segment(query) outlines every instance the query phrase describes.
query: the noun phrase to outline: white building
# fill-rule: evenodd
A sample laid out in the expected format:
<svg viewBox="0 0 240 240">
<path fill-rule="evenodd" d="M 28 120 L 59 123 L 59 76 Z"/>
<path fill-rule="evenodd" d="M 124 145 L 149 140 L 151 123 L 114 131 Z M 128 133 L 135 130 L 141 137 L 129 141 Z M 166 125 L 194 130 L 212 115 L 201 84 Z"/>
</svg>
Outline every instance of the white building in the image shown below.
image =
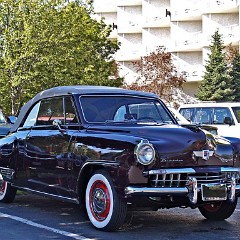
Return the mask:
<svg viewBox="0 0 240 240">
<path fill-rule="evenodd" d="M 94 0 L 94 10 L 98 18 L 104 17 L 106 23 L 111 25 L 113 29 L 110 38 L 117 38 L 121 43 L 121 47 L 115 57 L 120 66 L 120 73 L 128 83 L 136 79 L 137 74 L 131 62 L 137 60 L 155 50 L 157 46 L 163 46 L 174 55 L 174 63 L 179 72 L 186 73 L 187 81 L 184 85 L 184 91 L 192 96 L 196 92 L 198 84 L 202 79 L 204 68 L 203 66 L 207 58 L 209 51 L 208 47 L 211 43 L 212 36 L 217 29 L 222 34 L 225 45 L 231 44 L 239 49 L 240 34 L 239 13 L 240 0 L 138 0 Z"/>
</svg>

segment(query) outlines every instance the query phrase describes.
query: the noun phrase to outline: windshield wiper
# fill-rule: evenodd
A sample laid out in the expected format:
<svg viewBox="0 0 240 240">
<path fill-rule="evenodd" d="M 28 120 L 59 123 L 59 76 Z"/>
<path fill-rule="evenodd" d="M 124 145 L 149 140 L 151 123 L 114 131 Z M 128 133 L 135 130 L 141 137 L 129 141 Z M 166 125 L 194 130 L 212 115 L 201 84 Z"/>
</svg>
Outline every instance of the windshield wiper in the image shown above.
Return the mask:
<svg viewBox="0 0 240 240">
<path fill-rule="evenodd" d="M 139 122 L 135 119 L 126 119 L 121 121 L 111 120 L 107 120 L 104 122 L 105 124 L 112 123 L 120 124 L 123 123 L 134 123 Z"/>
</svg>

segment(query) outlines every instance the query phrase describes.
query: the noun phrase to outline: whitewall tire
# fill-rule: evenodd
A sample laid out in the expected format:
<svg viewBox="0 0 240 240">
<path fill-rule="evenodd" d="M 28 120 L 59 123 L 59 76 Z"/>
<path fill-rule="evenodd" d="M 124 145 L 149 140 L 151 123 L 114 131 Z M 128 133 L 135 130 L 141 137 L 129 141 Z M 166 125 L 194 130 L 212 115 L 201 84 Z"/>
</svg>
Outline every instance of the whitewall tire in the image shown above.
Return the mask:
<svg viewBox="0 0 240 240">
<path fill-rule="evenodd" d="M 120 199 L 113 186 L 112 181 L 110 177 L 105 170 L 97 170 L 92 176 L 89 181 L 87 185 L 85 198 L 87 214 L 93 226 L 100 230 L 109 231 L 113 231 L 119 228 L 124 222 L 126 216 L 127 208 L 126 202 Z"/>
</svg>

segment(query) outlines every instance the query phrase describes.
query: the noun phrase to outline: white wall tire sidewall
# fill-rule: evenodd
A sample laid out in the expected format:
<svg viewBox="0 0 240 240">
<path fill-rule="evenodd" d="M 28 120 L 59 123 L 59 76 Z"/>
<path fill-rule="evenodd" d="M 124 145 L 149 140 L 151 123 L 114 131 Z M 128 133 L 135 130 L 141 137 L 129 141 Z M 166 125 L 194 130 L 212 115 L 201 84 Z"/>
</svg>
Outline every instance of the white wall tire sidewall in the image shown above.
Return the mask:
<svg viewBox="0 0 240 240">
<path fill-rule="evenodd" d="M 107 226 L 111 219 L 113 214 L 113 203 L 114 199 L 113 198 L 113 194 L 111 186 L 106 177 L 105 177 L 101 174 L 94 174 L 89 181 L 87 186 L 85 198 L 86 204 L 86 208 L 88 216 L 91 222 L 95 227 L 100 229 L 105 227 L 106 226 Z M 108 189 L 110 198 L 110 206 L 109 213 L 106 219 L 102 221 L 101 222 L 96 220 L 96 219 L 92 214 L 89 203 L 89 195 L 91 188 L 91 186 L 98 180 L 104 182 Z"/>
<path fill-rule="evenodd" d="M 4 191 L 0 190 L 0 201 L 1 201 L 5 198 L 9 184 L 6 182 L 5 181 L 5 185 L 6 183 Z"/>
</svg>

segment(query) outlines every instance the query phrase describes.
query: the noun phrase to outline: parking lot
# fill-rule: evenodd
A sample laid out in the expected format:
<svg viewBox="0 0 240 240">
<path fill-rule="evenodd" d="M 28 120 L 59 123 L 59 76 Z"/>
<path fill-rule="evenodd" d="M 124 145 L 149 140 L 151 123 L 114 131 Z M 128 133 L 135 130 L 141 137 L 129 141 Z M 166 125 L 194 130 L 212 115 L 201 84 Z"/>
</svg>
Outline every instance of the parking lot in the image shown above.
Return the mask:
<svg viewBox="0 0 240 240">
<path fill-rule="evenodd" d="M 25 195 L 17 195 L 13 204 L 6 204 L 0 203 L 0 223 L 1 235 L 0 239 L 17 240 L 21 240 L 60 239 L 58 240 L 77 239 L 81 240 L 90 239 L 121 239 L 167 239 L 240 239 L 240 204 L 238 204 L 236 211 L 228 220 L 219 222 L 213 221 L 208 221 L 203 218 L 197 209 L 183 209 L 177 208 L 168 210 L 164 209 L 157 212 L 134 212 L 129 215 L 126 223 L 120 231 L 107 233 L 99 231 L 93 228 L 85 214 L 79 210 L 77 205 L 66 203 L 29 194 Z"/>
</svg>

